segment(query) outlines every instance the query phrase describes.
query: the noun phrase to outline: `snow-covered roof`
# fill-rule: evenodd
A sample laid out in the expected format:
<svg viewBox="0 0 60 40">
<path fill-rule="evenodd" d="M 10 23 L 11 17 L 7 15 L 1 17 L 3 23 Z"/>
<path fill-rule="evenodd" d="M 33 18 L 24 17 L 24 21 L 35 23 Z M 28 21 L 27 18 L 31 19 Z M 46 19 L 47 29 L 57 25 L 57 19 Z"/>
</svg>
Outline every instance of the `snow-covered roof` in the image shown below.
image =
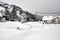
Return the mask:
<svg viewBox="0 0 60 40">
<path fill-rule="evenodd" d="M 53 16 L 45 16 L 41 19 L 44 20 L 52 20 L 53 18 Z"/>
</svg>

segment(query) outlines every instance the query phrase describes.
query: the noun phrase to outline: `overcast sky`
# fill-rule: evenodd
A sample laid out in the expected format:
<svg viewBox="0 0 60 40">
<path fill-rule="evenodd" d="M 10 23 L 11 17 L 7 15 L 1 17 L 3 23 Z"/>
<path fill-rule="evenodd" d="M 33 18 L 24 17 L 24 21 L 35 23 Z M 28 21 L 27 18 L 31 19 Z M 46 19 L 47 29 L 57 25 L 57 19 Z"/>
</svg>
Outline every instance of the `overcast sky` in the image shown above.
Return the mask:
<svg viewBox="0 0 60 40">
<path fill-rule="evenodd" d="M 60 11 L 60 0 L 0 0 L 0 1 L 9 3 L 10 4 L 14 4 L 21 7 L 23 10 L 28 11 L 32 13 L 37 12 L 35 11 L 42 12 L 51 12 Z"/>
</svg>

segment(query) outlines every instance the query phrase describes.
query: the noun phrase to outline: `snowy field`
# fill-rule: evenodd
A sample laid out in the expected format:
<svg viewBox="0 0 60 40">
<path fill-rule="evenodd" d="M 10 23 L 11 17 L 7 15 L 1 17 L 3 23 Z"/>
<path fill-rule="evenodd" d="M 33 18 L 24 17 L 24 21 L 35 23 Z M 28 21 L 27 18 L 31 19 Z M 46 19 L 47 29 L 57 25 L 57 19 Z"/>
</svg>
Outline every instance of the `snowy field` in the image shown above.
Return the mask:
<svg viewBox="0 0 60 40">
<path fill-rule="evenodd" d="M 4 23 L 0 23 L 0 40 L 60 40 L 60 24 L 43 24 L 39 22 L 33 22 L 23 23 L 23 24 L 19 22 L 6 22 Z M 19 27 L 19 29 L 16 28 Z"/>
</svg>

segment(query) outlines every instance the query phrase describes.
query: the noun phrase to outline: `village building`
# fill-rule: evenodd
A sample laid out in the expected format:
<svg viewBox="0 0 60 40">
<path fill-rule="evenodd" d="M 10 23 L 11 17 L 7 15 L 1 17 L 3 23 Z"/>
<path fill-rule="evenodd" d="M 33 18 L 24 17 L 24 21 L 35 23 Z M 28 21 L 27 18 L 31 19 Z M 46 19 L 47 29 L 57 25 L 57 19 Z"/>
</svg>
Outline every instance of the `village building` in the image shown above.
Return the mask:
<svg viewBox="0 0 60 40">
<path fill-rule="evenodd" d="M 47 24 L 52 24 L 53 16 L 45 16 L 42 18 L 42 22 L 43 21 Z"/>
</svg>

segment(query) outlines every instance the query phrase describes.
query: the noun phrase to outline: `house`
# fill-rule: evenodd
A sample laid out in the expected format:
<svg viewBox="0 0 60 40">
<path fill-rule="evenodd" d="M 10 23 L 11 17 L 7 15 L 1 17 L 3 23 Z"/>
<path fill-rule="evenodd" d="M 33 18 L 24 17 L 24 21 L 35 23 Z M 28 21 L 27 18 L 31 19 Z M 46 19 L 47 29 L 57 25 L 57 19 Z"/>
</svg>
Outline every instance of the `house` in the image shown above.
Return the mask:
<svg viewBox="0 0 60 40">
<path fill-rule="evenodd" d="M 43 21 L 47 24 L 51 24 L 53 19 L 53 16 L 45 16 L 42 18 L 42 22 Z"/>
</svg>

